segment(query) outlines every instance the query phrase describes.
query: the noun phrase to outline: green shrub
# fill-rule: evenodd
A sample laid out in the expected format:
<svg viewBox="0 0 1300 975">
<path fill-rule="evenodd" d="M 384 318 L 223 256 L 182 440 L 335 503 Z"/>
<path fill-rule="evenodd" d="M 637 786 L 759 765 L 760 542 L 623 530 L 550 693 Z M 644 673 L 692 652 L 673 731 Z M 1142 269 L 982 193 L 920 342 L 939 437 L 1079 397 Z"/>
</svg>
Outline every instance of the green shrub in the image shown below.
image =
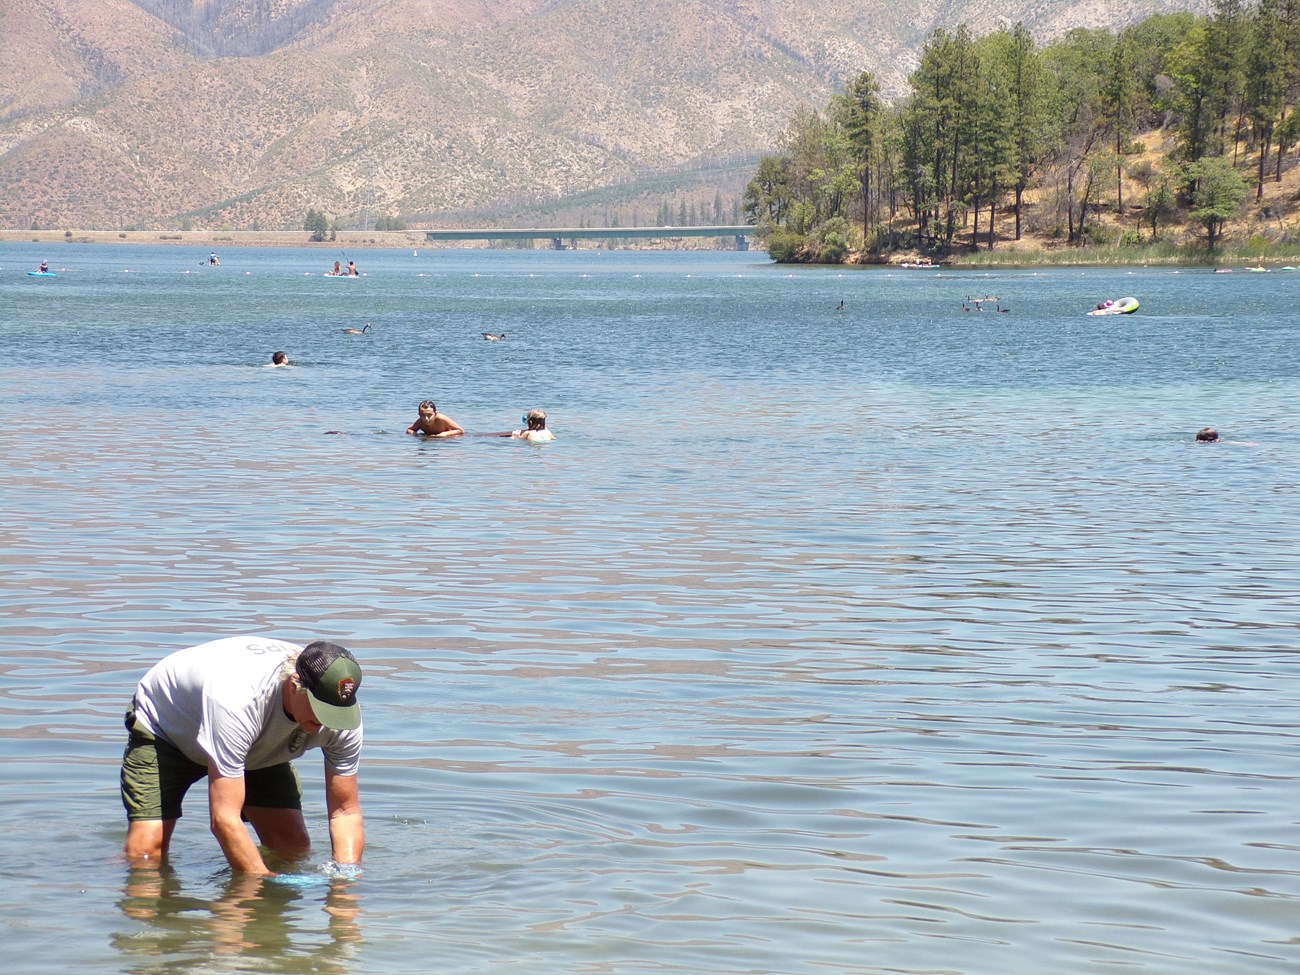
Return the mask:
<svg viewBox="0 0 1300 975">
<path fill-rule="evenodd" d="M 1118 238 L 1118 233 L 1113 228 L 1094 223 L 1086 228 L 1085 236 L 1089 244 L 1100 246 L 1115 243 Z"/>
<path fill-rule="evenodd" d="M 849 228 L 846 220 L 842 217 L 833 217 L 816 228 L 815 241 L 810 243 L 810 247 L 819 263 L 841 263 L 849 248 L 848 242 Z"/>
<path fill-rule="evenodd" d="M 848 251 L 849 247 L 847 242 L 842 235 L 833 232 L 826 235 L 818 254 L 819 263 L 836 264 L 841 263 Z"/>
<path fill-rule="evenodd" d="M 790 262 L 799 260 L 806 246 L 806 238 L 802 235 L 784 228 L 780 228 L 773 231 L 768 238 L 767 245 L 768 253 L 772 260 L 779 262 Z"/>
</svg>

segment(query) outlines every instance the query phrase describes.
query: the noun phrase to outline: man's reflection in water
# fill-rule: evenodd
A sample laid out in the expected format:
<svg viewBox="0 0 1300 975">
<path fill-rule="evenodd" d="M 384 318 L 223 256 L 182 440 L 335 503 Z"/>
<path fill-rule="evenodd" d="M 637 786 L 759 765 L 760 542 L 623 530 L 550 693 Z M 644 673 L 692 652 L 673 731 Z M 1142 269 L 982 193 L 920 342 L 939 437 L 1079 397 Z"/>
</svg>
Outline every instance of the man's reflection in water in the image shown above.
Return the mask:
<svg viewBox="0 0 1300 975">
<path fill-rule="evenodd" d="M 223 881 L 220 896 L 213 900 L 183 895 L 176 873 L 166 867 L 129 870 L 119 908 L 135 925 L 114 935 L 111 942 L 124 956 L 123 971 L 145 975 L 159 975 L 187 969 L 193 962 L 215 956 L 245 956 L 259 972 L 346 975 L 362 936 L 359 929 L 360 899 L 354 884 L 336 880 L 303 890 L 265 882 L 259 877 L 238 874 Z"/>
</svg>

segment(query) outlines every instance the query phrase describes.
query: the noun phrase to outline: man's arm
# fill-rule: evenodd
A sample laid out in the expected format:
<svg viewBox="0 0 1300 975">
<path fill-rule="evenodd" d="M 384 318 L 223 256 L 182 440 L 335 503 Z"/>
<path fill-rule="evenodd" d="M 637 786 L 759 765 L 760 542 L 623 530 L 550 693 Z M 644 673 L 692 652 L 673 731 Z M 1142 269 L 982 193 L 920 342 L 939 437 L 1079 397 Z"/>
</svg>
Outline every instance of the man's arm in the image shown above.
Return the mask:
<svg viewBox="0 0 1300 975">
<path fill-rule="evenodd" d="M 464 431 L 463 427 L 448 417 L 440 415 L 439 419 L 442 421 L 442 428 L 433 436 L 440 437 L 449 437 L 463 435 Z"/>
<path fill-rule="evenodd" d="M 271 875 L 244 824 L 241 815 L 245 800 L 245 782 L 242 776 L 229 778 L 221 776 L 214 766 L 209 762 L 209 800 L 211 829 L 232 868 L 237 872 L 259 875 Z"/>
<path fill-rule="evenodd" d="M 364 828 L 358 788 L 357 777 L 336 774 L 326 764 L 325 773 L 326 798 L 333 860 L 341 864 L 354 864 L 360 862 L 364 846 Z"/>
</svg>

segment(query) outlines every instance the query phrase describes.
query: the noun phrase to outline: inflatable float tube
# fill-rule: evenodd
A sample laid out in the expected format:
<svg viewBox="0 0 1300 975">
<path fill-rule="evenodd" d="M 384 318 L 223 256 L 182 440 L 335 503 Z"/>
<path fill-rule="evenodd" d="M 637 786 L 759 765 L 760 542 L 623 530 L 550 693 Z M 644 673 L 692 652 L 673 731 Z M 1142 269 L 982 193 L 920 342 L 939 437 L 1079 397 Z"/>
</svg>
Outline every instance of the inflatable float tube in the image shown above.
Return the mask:
<svg viewBox="0 0 1300 975">
<path fill-rule="evenodd" d="M 1086 314 L 1096 316 L 1127 314 L 1135 312 L 1140 304 L 1135 297 L 1129 296 L 1113 301 L 1105 307 L 1092 310 Z"/>
</svg>

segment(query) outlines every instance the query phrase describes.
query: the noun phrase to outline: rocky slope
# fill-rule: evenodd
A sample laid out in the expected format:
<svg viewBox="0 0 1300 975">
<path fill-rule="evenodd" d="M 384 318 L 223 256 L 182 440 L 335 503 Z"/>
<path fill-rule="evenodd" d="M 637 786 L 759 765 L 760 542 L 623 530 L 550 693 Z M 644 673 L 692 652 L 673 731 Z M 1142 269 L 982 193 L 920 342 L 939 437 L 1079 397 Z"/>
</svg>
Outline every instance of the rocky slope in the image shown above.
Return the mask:
<svg viewBox="0 0 1300 975">
<path fill-rule="evenodd" d="M 1022 20 L 1044 40 L 1072 26 L 1118 26 L 1149 14 L 1176 9 L 1205 10 L 1209 0 L 950 0 L 929 4 L 846 4 L 809 0 L 234 0 L 6 0 L 0 11 L 0 227 L 297 227 L 310 206 L 362 227 L 382 214 L 399 214 L 410 223 L 445 222 L 471 210 L 479 220 L 529 214 L 576 196 L 614 206 L 688 195 L 704 204 L 740 192 L 753 159 L 770 149 L 792 110 L 800 103 L 821 104 L 859 70 L 873 70 L 891 95 L 901 91 L 923 39 L 934 27 L 968 23 L 977 33 Z"/>
</svg>

